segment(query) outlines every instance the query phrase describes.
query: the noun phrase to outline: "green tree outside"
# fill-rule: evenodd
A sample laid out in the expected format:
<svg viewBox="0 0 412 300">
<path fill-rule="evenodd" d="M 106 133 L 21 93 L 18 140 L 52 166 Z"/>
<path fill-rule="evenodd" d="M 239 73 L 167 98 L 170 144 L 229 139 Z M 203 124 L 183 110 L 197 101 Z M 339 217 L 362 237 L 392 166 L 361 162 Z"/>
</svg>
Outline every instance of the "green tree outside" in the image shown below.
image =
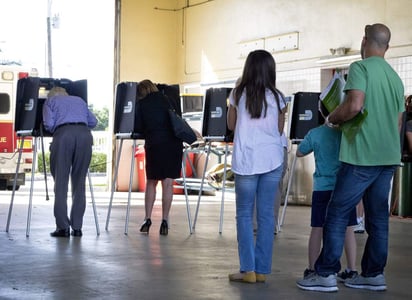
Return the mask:
<svg viewBox="0 0 412 300">
<path fill-rule="evenodd" d="M 97 126 L 92 130 L 96 131 L 106 131 L 108 130 L 109 122 L 109 111 L 107 107 L 103 107 L 102 109 L 95 109 L 92 104 L 89 108 L 91 108 L 90 109 L 96 117 L 98 121 Z"/>
<path fill-rule="evenodd" d="M 107 155 L 103 153 L 93 152 L 89 168 L 90 173 L 106 173 Z M 37 170 L 40 174 L 44 172 L 43 159 L 43 155 L 39 155 L 38 157 L 37 164 Z M 47 173 L 50 173 L 50 153 L 48 152 L 44 154 L 45 158 L 45 162 L 46 168 Z"/>
</svg>

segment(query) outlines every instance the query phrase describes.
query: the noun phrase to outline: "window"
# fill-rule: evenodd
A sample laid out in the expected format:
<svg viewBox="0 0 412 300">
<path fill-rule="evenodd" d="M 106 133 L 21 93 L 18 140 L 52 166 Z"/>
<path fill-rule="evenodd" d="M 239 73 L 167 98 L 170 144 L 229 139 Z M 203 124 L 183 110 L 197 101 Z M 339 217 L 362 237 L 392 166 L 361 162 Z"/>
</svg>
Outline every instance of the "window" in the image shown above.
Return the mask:
<svg viewBox="0 0 412 300">
<path fill-rule="evenodd" d="M 0 93 L 0 114 L 8 114 L 10 111 L 10 95 L 6 93 Z"/>
</svg>

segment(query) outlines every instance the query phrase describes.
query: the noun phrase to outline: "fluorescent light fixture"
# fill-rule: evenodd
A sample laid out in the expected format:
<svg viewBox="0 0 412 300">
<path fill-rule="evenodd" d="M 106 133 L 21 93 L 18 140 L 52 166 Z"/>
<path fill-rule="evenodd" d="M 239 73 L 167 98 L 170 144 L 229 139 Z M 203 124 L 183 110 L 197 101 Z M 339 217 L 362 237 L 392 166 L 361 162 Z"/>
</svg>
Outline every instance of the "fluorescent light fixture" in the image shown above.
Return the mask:
<svg viewBox="0 0 412 300">
<path fill-rule="evenodd" d="M 228 80 L 219 81 L 211 82 L 201 82 L 200 85 L 202 87 L 221 87 L 234 86 L 236 82 L 237 78 L 236 79 Z"/>
<path fill-rule="evenodd" d="M 322 57 L 316 62 L 319 64 L 328 64 L 341 63 L 348 62 L 348 63 L 352 61 L 361 59 L 361 57 L 360 53 L 355 53 L 357 54 L 343 55 L 338 55 L 340 56 L 334 55 Z"/>
</svg>

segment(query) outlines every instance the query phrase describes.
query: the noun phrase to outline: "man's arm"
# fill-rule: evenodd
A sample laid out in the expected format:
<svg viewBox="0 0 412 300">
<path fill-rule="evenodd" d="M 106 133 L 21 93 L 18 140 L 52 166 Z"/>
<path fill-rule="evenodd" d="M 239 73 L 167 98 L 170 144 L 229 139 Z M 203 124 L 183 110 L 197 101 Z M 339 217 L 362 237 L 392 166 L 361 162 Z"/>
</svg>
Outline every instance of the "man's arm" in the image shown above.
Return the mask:
<svg viewBox="0 0 412 300">
<path fill-rule="evenodd" d="M 343 102 L 327 117 L 326 122 L 332 125 L 339 125 L 353 118 L 363 109 L 364 103 L 365 95 L 363 91 L 359 90 L 348 90 Z"/>
<path fill-rule="evenodd" d="M 55 123 L 55 119 L 54 114 L 51 108 L 50 104 L 50 100 L 46 100 L 43 106 L 42 117 L 43 115 L 43 124 L 46 130 L 52 133 L 54 131 Z"/>
<path fill-rule="evenodd" d="M 400 114 L 399 112 L 398 119 L 398 127 L 399 133 L 401 133 L 403 122 L 403 118 L 404 114 L 402 111 Z"/>
<path fill-rule="evenodd" d="M 95 115 L 88 109 L 87 110 L 87 120 L 88 124 L 87 124 L 89 128 L 93 128 L 97 126 L 98 121 Z"/>
</svg>

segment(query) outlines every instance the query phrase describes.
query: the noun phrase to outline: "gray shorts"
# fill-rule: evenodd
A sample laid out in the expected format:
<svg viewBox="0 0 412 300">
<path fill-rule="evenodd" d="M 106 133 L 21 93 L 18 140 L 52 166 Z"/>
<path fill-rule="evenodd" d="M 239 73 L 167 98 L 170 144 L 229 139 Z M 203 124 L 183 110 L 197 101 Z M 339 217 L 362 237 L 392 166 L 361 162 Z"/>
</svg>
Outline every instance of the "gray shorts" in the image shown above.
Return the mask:
<svg viewBox="0 0 412 300">
<path fill-rule="evenodd" d="M 411 132 L 412 132 L 412 120 L 408 120 L 406 123 L 406 131 Z"/>
</svg>

